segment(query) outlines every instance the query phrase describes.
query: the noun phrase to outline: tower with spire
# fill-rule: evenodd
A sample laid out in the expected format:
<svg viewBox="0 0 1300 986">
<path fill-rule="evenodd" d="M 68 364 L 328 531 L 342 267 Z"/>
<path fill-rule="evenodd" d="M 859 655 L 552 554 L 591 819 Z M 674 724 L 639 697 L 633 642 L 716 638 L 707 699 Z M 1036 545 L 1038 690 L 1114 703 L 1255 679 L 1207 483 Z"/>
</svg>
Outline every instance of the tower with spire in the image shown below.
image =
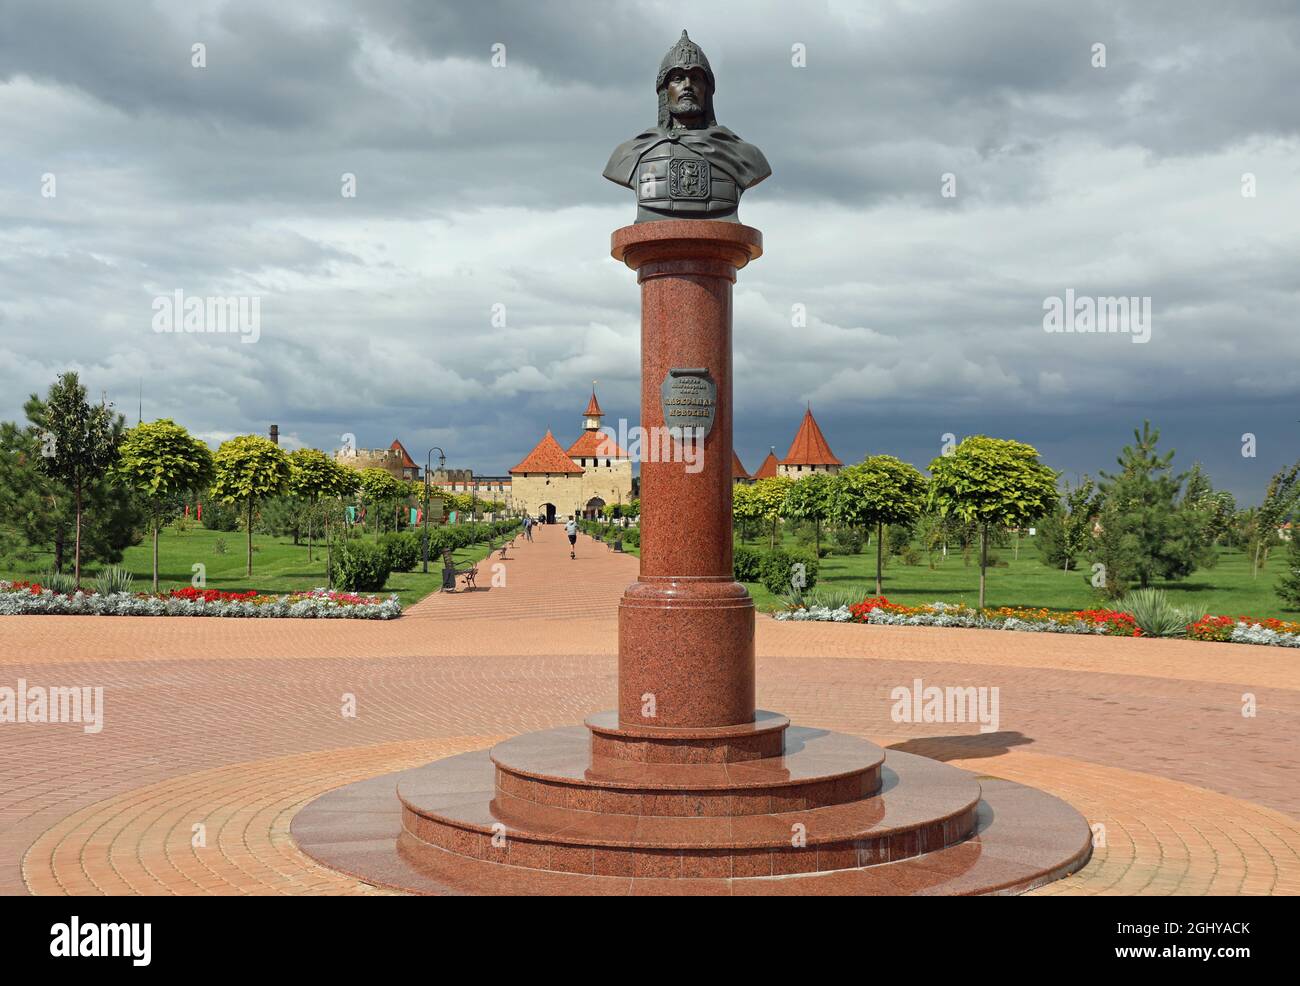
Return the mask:
<svg viewBox="0 0 1300 986">
<path fill-rule="evenodd" d="M 596 381 L 593 380 L 591 397 L 584 413 L 583 428 L 588 431 L 599 431 L 603 414 L 596 396 L 595 389 Z"/>
<path fill-rule="evenodd" d="M 600 430 L 604 413 L 596 397 L 594 380 L 592 392 L 582 417 L 583 431 L 567 449 L 563 448 L 549 431 L 527 456 L 510 471 L 513 503 L 532 515 L 561 520 L 573 516 L 591 518 L 599 516 L 606 505 L 626 505 L 632 498 L 632 459 L 612 438 Z"/>
<path fill-rule="evenodd" d="M 833 453 L 813 415 L 809 403 L 804 417 L 786 455 L 778 464 L 778 474 L 798 478 L 816 472 L 834 474 L 839 472 L 844 464 Z"/>
</svg>

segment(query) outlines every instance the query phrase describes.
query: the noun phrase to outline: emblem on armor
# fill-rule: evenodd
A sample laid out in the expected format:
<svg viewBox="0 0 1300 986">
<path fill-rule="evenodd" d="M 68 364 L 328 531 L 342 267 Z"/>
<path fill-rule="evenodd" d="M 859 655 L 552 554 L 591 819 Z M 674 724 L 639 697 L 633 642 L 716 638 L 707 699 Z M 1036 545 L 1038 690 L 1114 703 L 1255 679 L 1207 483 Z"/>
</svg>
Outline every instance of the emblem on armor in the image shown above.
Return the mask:
<svg viewBox="0 0 1300 986">
<path fill-rule="evenodd" d="M 669 162 L 669 198 L 674 199 L 703 200 L 709 198 L 710 186 L 710 168 L 708 160 L 700 160 L 675 158 Z"/>
</svg>

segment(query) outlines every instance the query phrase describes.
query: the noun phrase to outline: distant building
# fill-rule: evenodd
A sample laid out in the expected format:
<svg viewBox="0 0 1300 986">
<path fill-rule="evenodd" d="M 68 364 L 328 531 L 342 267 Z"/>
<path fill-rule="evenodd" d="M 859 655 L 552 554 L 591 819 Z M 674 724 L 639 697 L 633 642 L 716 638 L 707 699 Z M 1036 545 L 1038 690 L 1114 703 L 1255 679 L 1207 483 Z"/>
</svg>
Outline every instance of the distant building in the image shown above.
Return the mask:
<svg viewBox="0 0 1300 986">
<path fill-rule="evenodd" d="M 438 469 L 431 474 L 430 483 L 433 487 L 452 493 L 467 493 L 479 495 L 482 499 L 504 501 L 512 490 L 512 480 L 510 476 L 499 476 L 475 475 L 471 469 Z"/>
<path fill-rule="evenodd" d="M 632 459 L 612 438 L 599 430 L 603 414 L 594 391 L 583 415 L 583 431 L 566 451 L 549 430 L 528 455 L 510 471 L 513 508 L 535 516 L 540 515 L 551 521 L 569 516 L 596 517 L 607 504 L 627 504 L 633 497 Z"/>
<path fill-rule="evenodd" d="M 398 480 L 420 480 L 421 470 L 398 439 L 394 439 L 389 448 L 373 449 L 357 449 L 346 447 L 337 450 L 334 455 L 335 460 L 342 464 L 359 471 L 369 468 L 381 468 Z"/>
<path fill-rule="evenodd" d="M 791 476 L 796 479 L 811 473 L 837 474 L 843 465 L 830 448 L 809 407 L 803 419 L 787 454 L 778 465 L 778 474 Z"/>
<path fill-rule="evenodd" d="M 754 479 L 747 471 L 739 458 L 737 453 L 733 450 L 732 475 L 733 485 L 751 483 Z"/>
<path fill-rule="evenodd" d="M 752 477 L 755 481 L 773 477 L 778 474 L 779 463 L 775 455 L 775 448 L 771 447 L 769 454 L 763 461 L 758 469 Z"/>
<path fill-rule="evenodd" d="M 806 411 L 787 453 L 783 458 L 778 458 L 774 446 L 770 446 L 770 451 L 752 475 L 747 474 L 743 465 L 733 451 L 733 485 L 746 482 L 753 482 L 777 476 L 787 476 L 796 480 L 813 473 L 837 474 L 843 467 L 843 463 L 832 451 L 809 407 Z"/>
</svg>

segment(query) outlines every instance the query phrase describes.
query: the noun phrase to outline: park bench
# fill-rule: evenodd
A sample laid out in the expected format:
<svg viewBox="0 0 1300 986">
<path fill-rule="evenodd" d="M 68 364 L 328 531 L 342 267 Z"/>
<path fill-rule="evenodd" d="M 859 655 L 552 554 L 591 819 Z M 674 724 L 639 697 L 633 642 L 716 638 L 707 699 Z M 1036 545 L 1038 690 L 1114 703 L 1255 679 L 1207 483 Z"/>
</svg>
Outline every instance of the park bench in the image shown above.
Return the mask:
<svg viewBox="0 0 1300 986">
<path fill-rule="evenodd" d="M 443 591 L 455 591 L 455 579 L 464 577 L 466 587 L 476 589 L 477 564 L 463 569 L 457 569 L 450 549 L 444 548 L 442 553 L 444 562 L 443 575 Z"/>
</svg>

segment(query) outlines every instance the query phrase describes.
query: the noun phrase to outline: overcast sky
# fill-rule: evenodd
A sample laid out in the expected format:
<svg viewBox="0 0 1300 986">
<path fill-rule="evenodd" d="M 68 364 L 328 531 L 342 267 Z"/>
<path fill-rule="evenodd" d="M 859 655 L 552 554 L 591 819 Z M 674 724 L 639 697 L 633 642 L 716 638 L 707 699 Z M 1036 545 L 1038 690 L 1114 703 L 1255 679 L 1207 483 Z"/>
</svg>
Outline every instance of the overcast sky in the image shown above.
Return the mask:
<svg viewBox="0 0 1300 986">
<path fill-rule="evenodd" d="M 718 79 L 717 119 L 765 151 L 774 175 L 743 197 L 741 220 L 764 231 L 766 255 L 739 274 L 735 297 L 737 451 L 752 471 L 772 444 L 783 455 L 808 401 L 842 460 L 887 451 L 925 467 L 948 434 L 984 433 L 1028 441 L 1069 478 L 1106 467 L 1146 416 L 1185 467 L 1200 459 L 1217 484 L 1254 503 L 1275 469 L 1300 457 L 1300 4 L 1277 2 L 1037 2 L 708 3 L 602 2 L 82 2 L 0 0 L 0 419 L 20 418 L 22 401 L 69 367 L 136 421 L 138 380 L 144 379 L 144 418 L 172 417 L 212 443 L 278 423 L 285 443 L 334 449 L 348 433 L 364 448 L 401 439 L 416 458 L 437 443 L 453 466 L 498 475 L 516 463 L 549 426 L 564 444 L 576 438 L 593 378 L 608 419 L 637 419 L 639 296 L 634 274 L 608 257 L 609 232 L 634 218 L 632 194 L 600 177 L 611 148 L 654 122 L 656 67 L 685 26 L 707 54 Z M 258 296 L 261 337 L 155 333 L 153 299 L 180 290 L 187 296 Z M 1078 295 L 1150 297 L 1151 337 L 1045 332 L 1044 299 Z M 1242 457 L 1242 434 L 1256 435 L 1258 456 Z M 807 327 L 791 328 L 794 305 L 806 306 Z M 356 175 L 356 197 L 341 195 L 343 174 Z M 193 45 L 205 45 L 206 67 L 194 67 Z"/>
</svg>

